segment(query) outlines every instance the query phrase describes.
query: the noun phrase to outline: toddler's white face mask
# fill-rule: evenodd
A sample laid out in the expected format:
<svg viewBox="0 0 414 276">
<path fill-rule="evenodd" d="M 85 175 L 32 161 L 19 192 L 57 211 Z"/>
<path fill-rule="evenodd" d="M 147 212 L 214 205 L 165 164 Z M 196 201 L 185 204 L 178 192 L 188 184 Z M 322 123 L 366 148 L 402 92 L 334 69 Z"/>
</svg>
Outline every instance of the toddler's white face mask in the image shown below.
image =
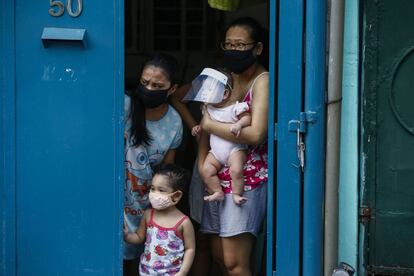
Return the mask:
<svg viewBox="0 0 414 276">
<path fill-rule="evenodd" d="M 157 192 L 154 192 L 150 191 L 149 196 L 149 200 L 153 208 L 157 210 L 162 210 L 174 205 L 176 204 L 172 201 L 171 197 L 175 192 L 169 194 L 165 194 Z"/>
</svg>

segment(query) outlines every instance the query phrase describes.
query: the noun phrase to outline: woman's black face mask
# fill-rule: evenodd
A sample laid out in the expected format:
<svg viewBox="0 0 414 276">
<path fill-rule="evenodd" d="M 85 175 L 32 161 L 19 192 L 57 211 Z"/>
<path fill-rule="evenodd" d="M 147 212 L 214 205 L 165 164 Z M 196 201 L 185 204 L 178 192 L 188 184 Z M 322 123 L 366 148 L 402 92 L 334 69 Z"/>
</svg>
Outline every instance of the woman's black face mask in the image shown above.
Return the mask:
<svg viewBox="0 0 414 276">
<path fill-rule="evenodd" d="M 223 60 L 224 66 L 233 72 L 237 74 L 239 74 L 243 72 L 256 62 L 256 58 L 253 54 L 253 49 L 249 50 L 242 51 L 238 50 L 225 50 L 223 54 Z"/>
<path fill-rule="evenodd" d="M 137 94 L 139 98 L 143 103 L 146 108 L 155 108 L 165 103 L 166 103 L 168 95 L 168 91 L 170 88 L 162 90 L 151 90 L 147 89 L 144 85 L 140 84 L 139 84 L 136 90 Z"/>
</svg>

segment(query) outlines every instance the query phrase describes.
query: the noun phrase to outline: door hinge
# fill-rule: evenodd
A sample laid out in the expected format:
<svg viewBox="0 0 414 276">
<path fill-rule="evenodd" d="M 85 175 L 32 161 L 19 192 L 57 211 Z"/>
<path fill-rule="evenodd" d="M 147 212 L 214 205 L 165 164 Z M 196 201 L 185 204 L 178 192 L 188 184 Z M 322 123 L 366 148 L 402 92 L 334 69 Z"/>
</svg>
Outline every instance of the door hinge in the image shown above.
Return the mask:
<svg viewBox="0 0 414 276">
<path fill-rule="evenodd" d="M 372 214 L 372 209 L 370 207 L 366 206 L 361 206 L 359 209 L 359 221 L 362 222 L 367 222 L 371 220 Z"/>
</svg>

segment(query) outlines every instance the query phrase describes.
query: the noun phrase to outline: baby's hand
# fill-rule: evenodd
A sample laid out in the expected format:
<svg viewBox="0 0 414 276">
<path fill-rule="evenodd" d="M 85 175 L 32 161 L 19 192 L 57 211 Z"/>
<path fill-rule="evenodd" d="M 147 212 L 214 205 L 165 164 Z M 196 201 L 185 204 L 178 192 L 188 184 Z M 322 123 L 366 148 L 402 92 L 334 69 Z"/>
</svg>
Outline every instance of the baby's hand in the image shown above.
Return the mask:
<svg viewBox="0 0 414 276">
<path fill-rule="evenodd" d="M 239 136 L 242 126 L 242 125 L 238 123 L 235 123 L 231 125 L 230 129 L 231 133 L 237 137 Z"/>
<path fill-rule="evenodd" d="M 201 133 L 202 129 L 200 125 L 197 125 L 192 128 L 191 133 L 193 136 L 197 136 Z"/>
</svg>

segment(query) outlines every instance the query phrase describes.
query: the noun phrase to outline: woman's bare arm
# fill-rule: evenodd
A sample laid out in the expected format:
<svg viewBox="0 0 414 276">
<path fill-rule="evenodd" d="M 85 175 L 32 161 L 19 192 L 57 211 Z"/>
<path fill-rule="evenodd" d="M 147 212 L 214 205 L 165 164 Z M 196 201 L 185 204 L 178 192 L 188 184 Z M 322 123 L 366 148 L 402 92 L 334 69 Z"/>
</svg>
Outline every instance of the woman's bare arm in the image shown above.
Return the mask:
<svg viewBox="0 0 414 276">
<path fill-rule="evenodd" d="M 162 162 L 164 164 L 173 164 L 175 161 L 176 150 L 175 149 L 172 149 L 168 150 Z"/>
<path fill-rule="evenodd" d="M 200 137 L 200 139 L 198 145 L 198 168 L 200 173 L 204 172 L 203 171 L 203 165 L 204 163 L 209 150 L 209 136 L 207 132 L 203 131 L 202 130 Z"/>
<path fill-rule="evenodd" d="M 253 97 L 251 107 L 252 118 L 251 125 L 243 128 L 237 138 L 231 133 L 229 124 L 221 123 L 211 120 L 211 119 L 206 111 L 204 115 L 201 124 L 204 132 L 212 133 L 223 138 L 223 139 L 238 143 L 253 145 L 261 144 L 266 138 L 267 134 L 268 114 L 269 84 L 268 75 L 263 75 L 262 77 L 258 78 L 253 88 Z"/>
<path fill-rule="evenodd" d="M 187 127 L 191 130 L 197 124 L 192 115 L 187 107 L 188 106 L 181 101 L 183 97 L 184 97 L 191 87 L 191 84 L 186 84 L 184 85 L 179 87 L 171 96 L 171 103 L 180 115 Z"/>
</svg>

